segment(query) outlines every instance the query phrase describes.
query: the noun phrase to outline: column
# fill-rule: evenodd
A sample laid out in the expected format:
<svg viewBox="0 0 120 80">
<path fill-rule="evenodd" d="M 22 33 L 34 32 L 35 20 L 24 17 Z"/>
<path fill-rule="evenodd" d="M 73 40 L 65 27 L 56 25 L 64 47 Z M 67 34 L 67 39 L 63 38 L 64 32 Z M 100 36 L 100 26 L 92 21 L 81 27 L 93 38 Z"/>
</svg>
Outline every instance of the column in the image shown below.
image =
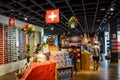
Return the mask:
<svg viewBox="0 0 120 80">
<path fill-rule="evenodd" d="M 117 42 L 117 25 L 116 20 L 112 20 L 114 21 L 111 21 L 110 26 L 110 46 L 111 58 L 111 62 L 118 62 L 118 50 L 117 47 L 118 49 L 117 45 L 118 47 Z"/>
</svg>

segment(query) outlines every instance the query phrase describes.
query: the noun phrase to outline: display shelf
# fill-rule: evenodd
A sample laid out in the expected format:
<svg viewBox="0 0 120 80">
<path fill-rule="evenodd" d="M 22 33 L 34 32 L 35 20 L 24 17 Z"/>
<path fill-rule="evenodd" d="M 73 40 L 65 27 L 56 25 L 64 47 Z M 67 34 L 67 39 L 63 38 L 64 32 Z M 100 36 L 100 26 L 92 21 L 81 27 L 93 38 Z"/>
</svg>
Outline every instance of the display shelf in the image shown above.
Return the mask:
<svg viewBox="0 0 120 80">
<path fill-rule="evenodd" d="M 70 66 L 57 67 L 56 68 L 56 73 L 55 80 L 73 80 L 73 65 L 68 65 Z"/>
<path fill-rule="evenodd" d="M 7 36 L 7 40 L 8 54 L 8 62 L 13 62 L 17 60 L 16 46 L 16 28 L 14 27 L 8 27 Z"/>
<path fill-rule="evenodd" d="M 7 63 L 7 47 L 6 44 L 7 46 L 6 41 L 7 41 L 6 36 L 6 27 L 2 26 L 0 26 L 0 64 L 4 64 Z"/>
<path fill-rule="evenodd" d="M 24 52 L 24 35 L 23 31 L 20 31 L 19 29 L 19 37 L 18 35 L 19 39 L 19 51 L 18 49 L 19 53 L 18 55 L 20 57 L 18 59 L 20 60 L 24 58 L 23 54 Z"/>
<path fill-rule="evenodd" d="M 0 38 L 1 36 L 0 41 L 0 64 L 3 64 L 3 29 L 4 28 L 0 27 Z"/>
<path fill-rule="evenodd" d="M 90 54 L 82 54 L 81 57 L 82 67 L 81 65 L 82 70 L 89 70 L 90 68 L 90 59 L 89 61 L 90 57 Z"/>
</svg>

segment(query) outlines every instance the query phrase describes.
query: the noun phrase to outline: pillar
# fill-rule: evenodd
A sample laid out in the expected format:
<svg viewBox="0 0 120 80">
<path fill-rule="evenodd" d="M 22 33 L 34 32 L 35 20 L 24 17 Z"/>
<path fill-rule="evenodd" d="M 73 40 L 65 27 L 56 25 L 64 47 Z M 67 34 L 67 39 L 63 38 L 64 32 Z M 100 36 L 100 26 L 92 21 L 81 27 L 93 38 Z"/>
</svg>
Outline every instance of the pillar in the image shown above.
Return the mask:
<svg viewBox="0 0 120 80">
<path fill-rule="evenodd" d="M 117 44 L 117 25 L 116 20 L 112 20 L 114 21 L 111 21 L 110 26 L 110 46 L 111 58 L 111 62 L 118 62 L 118 51 L 117 47 L 118 49 Z"/>
</svg>

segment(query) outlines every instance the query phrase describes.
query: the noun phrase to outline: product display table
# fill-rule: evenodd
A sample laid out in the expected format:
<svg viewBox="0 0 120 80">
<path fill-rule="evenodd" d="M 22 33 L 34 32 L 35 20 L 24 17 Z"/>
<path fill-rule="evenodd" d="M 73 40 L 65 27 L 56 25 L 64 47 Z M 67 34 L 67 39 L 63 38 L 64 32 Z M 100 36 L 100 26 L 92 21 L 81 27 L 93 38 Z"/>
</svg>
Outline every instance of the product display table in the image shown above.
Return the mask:
<svg viewBox="0 0 120 80">
<path fill-rule="evenodd" d="M 81 55 L 82 65 L 82 70 L 89 70 L 90 68 L 90 54 L 83 54 Z"/>
<path fill-rule="evenodd" d="M 73 80 L 73 65 L 70 65 L 70 66 L 56 67 L 55 76 L 55 80 Z"/>
<path fill-rule="evenodd" d="M 31 63 L 30 68 L 29 66 L 28 70 L 26 70 L 25 74 L 23 76 L 20 80 L 55 80 L 55 69 L 56 63 L 53 61 L 44 61 L 46 62 L 41 62 Z"/>
</svg>

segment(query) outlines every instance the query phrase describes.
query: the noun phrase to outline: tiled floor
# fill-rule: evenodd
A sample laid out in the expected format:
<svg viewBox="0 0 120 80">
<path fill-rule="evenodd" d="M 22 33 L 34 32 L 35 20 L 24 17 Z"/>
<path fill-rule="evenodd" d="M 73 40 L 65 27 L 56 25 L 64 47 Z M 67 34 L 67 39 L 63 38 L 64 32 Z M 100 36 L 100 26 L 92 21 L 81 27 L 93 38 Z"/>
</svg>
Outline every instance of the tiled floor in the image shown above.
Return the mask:
<svg viewBox="0 0 120 80">
<path fill-rule="evenodd" d="M 120 80 L 120 64 L 118 63 L 110 63 L 106 61 L 102 62 L 98 71 L 91 70 L 87 71 L 81 71 L 76 75 L 74 75 L 74 80 Z M 1 75 L 0 80 L 16 80 L 15 73 L 13 72 L 9 74 L 4 75 L 6 76 L 2 76 Z"/>
</svg>

